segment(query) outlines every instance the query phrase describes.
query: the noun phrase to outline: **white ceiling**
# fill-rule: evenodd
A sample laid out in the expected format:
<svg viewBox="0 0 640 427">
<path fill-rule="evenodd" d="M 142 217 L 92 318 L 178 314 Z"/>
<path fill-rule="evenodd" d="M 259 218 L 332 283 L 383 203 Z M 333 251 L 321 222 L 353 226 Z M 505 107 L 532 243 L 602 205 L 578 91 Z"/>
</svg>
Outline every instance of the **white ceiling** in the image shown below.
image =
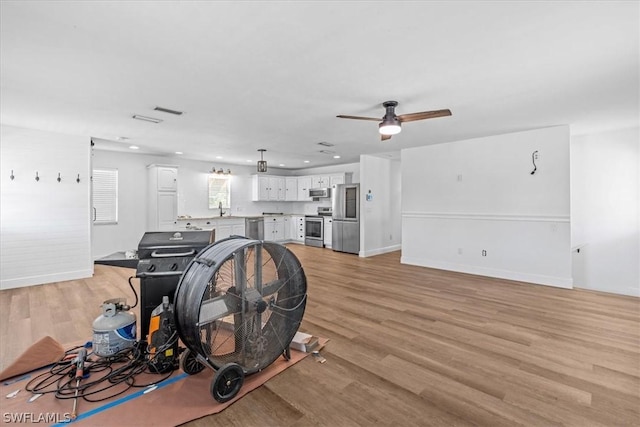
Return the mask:
<svg viewBox="0 0 640 427">
<path fill-rule="evenodd" d="M 358 161 L 360 154 L 390 153 L 404 148 L 569 123 L 574 135 L 639 125 L 639 3 L 635 1 L 477 2 L 326 2 L 16 1 L 1 1 L 1 119 L 2 124 L 94 137 L 98 148 L 127 150 L 134 143 L 143 152 L 171 155 L 182 150 L 182 157 L 237 164 L 258 159 L 257 149 L 265 148 L 270 167 L 281 163 L 292 169 Z M 449 108 L 453 116 L 404 124 L 401 134 L 381 143 L 375 122 L 338 119 L 337 114 L 381 117 L 385 100 L 398 100 L 397 114 Z M 340 159 L 319 152 L 321 141 L 331 142 Z M 161 118 L 160 125 L 131 119 L 132 114 Z M 181 117 L 152 110 L 157 106 L 185 111 Z"/>
</svg>

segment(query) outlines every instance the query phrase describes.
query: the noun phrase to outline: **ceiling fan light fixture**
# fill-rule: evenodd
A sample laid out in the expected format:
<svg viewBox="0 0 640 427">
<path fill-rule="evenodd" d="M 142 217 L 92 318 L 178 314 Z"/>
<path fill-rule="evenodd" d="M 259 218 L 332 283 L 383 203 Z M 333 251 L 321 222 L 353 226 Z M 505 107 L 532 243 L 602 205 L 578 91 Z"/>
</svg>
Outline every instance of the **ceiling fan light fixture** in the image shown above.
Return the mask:
<svg viewBox="0 0 640 427">
<path fill-rule="evenodd" d="M 395 135 L 401 132 L 401 125 L 398 120 L 394 118 L 395 119 L 384 119 L 379 125 L 379 133 L 383 135 Z"/>
<path fill-rule="evenodd" d="M 263 158 L 263 153 L 268 150 L 264 149 L 258 149 L 257 151 L 261 152 L 260 153 L 261 158 L 262 159 L 257 162 L 257 172 L 262 173 L 268 172 L 267 171 L 267 163 Z"/>
</svg>

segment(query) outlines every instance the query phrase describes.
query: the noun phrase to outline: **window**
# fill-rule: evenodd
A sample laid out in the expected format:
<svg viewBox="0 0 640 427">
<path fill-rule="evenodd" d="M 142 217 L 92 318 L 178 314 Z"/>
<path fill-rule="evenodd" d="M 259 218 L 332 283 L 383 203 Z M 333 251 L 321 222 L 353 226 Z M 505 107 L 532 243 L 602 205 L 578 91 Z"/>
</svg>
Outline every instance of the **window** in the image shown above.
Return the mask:
<svg viewBox="0 0 640 427">
<path fill-rule="evenodd" d="M 117 224 L 118 218 L 118 169 L 94 169 L 92 181 L 93 191 L 93 220 L 94 224 Z"/>
<path fill-rule="evenodd" d="M 221 207 L 224 209 L 230 209 L 230 176 L 226 175 L 209 175 L 208 180 L 208 191 L 209 209 L 218 209 Z"/>
</svg>

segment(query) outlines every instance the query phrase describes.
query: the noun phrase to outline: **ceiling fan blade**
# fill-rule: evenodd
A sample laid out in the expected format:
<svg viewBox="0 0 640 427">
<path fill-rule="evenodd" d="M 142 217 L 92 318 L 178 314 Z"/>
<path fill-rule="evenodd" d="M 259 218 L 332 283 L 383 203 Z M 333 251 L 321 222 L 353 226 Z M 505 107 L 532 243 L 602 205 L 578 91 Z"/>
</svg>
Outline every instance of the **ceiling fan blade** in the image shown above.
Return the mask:
<svg viewBox="0 0 640 427">
<path fill-rule="evenodd" d="M 335 117 L 349 119 L 366 120 L 375 121 L 379 122 L 383 120 L 380 118 L 360 117 L 360 116 L 340 115 L 339 115 Z"/>
<path fill-rule="evenodd" d="M 392 135 L 386 135 L 382 134 L 381 137 L 381 141 L 385 141 L 386 140 L 391 139 Z"/>
<path fill-rule="evenodd" d="M 407 122 L 420 120 L 440 117 L 449 116 L 453 115 L 449 109 L 441 109 L 443 110 L 438 110 L 422 112 L 406 114 L 401 115 L 397 116 L 398 120 L 401 122 Z"/>
</svg>

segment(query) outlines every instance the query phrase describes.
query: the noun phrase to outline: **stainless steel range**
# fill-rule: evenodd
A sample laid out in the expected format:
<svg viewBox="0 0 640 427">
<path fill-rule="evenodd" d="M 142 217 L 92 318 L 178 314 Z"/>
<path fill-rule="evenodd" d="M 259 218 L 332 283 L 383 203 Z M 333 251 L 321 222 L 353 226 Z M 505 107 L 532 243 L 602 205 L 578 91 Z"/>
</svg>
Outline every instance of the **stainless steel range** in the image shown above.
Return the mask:
<svg viewBox="0 0 640 427">
<path fill-rule="evenodd" d="M 324 247 L 324 217 L 331 217 L 332 213 L 331 207 L 317 207 L 317 215 L 309 215 L 305 216 L 305 245 L 320 247 Z"/>
</svg>

